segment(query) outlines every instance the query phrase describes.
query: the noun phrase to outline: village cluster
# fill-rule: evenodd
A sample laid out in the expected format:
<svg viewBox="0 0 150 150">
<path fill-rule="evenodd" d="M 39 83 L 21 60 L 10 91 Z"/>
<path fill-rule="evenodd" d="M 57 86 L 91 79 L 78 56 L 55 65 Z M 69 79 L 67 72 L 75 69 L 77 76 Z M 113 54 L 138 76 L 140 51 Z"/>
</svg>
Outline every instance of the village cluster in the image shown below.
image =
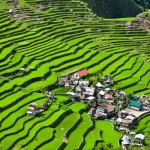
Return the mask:
<svg viewBox="0 0 150 150">
<path fill-rule="evenodd" d="M 131 133 L 131 135 L 129 131 L 133 124 L 136 118 L 142 114 L 142 113 L 149 112 L 150 108 L 150 100 L 146 95 L 138 96 L 129 95 L 122 91 L 117 89 L 113 89 L 111 88 L 115 81 L 112 79 L 110 74 L 108 74 L 100 79 L 95 85 L 91 84 L 90 85 L 90 81 L 88 81 L 86 77 L 88 74 L 88 70 L 84 69 L 65 75 L 63 75 L 59 80 L 59 84 L 60 86 L 64 86 L 66 88 L 71 88 L 71 91 L 70 91 L 66 93 L 70 98 L 71 100 L 75 101 L 79 101 L 83 103 L 88 103 L 90 106 L 88 113 L 93 119 L 108 119 L 114 122 L 115 122 L 115 128 L 118 130 L 122 130 L 126 131 L 129 135 L 124 135 L 122 139 L 121 140 L 121 145 L 127 148 L 128 146 L 132 144 L 132 145 L 143 146 L 143 144 L 145 136 L 139 133 L 140 134 Z M 133 135 L 135 136 L 133 139 Z"/>
<path fill-rule="evenodd" d="M 27 115 L 30 115 L 34 117 L 39 115 L 46 110 L 47 110 L 47 109 L 51 104 L 51 103 L 55 101 L 56 99 L 54 95 L 55 94 L 50 93 L 52 92 L 46 91 L 45 94 L 46 98 L 47 96 L 47 101 L 39 106 L 34 102 L 35 103 L 30 103 L 28 108 L 27 109 Z"/>
<path fill-rule="evenodd" d="M 40 114 L 44 111 L 46 110 L 47 106 L 45 104 L 41 104 L 38 108 L 38 105 L 35 103 L 30 103 L 28 108 L 27 109 L 27 115 L 31 115 L 35 117 L 36 116 Z"/>
</svg>

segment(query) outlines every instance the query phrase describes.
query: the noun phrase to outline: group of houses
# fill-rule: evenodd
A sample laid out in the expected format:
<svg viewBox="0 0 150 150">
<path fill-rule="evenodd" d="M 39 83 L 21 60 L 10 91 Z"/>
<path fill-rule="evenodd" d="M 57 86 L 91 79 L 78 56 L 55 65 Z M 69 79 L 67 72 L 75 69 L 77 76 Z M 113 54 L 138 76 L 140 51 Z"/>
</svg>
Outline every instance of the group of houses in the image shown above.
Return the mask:
<svg viewBox="0 0 150 150">
<path fill-rule="evenodd" d="M 48 108 L 49 104 L 50 104 L 56 100 L 56 99 L 53 93 L 52 93 L 48 91 L 47 92 L 46 90 L 45 95 L 47 98 L 47 102 L 46 100 L 45 104 L 41 104 L 38 108 L 38 105 L 35 103 L 30 103 L 28 108 L 27 111 L 27 115 L 30 115 L 35 117 L 36 116 L 40 114 L 46 110 Z"/>
<path fill-rule="evenodd" d="M 55 95 L 51 92 L 50 91 L 46 91 L 45 94 L 45 95 L 47 98 L 47 102 L 50 102 L 51 103 L 55 101 L 56 99 Z"/>
<path fill-rule="evenodd" d="M 46 110 L 47 106 L 45 104 L 41 104 L 38 108 L 38 105 L 35 103 L 30 103 L 28 108 L 27 109 L 27 115 L 30 115 L 34 117 L 39 115 Z"/>
<path fill-rule="evenodd" d="M 120 143 L 124 149 L 129 149 L 130 144 L 131 145 L 142 146 L 144 145 L 144 141 L 145 137 L 143 134 L 137 134 L 133 133 L 132 135 L 132 131 L 130 134 L 126 135 L 123 136 L 120 141 L 122 143 Z"/>
<path fill-rule="evenodd" d="M 114 115 L 115 111 L 114 107 L 112 104 L 114 103 L 114 99 L 115 91 L 110 89 L 109 86 L 113 84 L 114 82 L 109 74 L 104 77 L 102 77 L 102 82 L 99 82 L 95 85 L 92 84 L 87 80 L 83 78 L 88 75 L 88 71 L 85 69 L 82 70 L 80 70 L 69 75 L 63 76 L 59 79 L 59 85 L 61 85 L 67 88 L 68 87 L 72 88 L 72 90 L 73 91 L 65 93 L 71 98 L 69 99 L 76 101 L 80 101 L 83 103 L 88 103 L 92 106 L 88 113 L 93 117 L 96 119 L 98 119 L 102 117 L 105 118 L 111 117 Z M 103 101 L 104 100 L 106 101 L 102 104 L 98 104 Z"/>
<path fill-rule="evenodd" d="M 64 75 L 60 78 L 58 82 L 60 86 L 63 86 L 67 88 L 71 88 L 71 91 L 66 93 L 70 98 L 71 100 L 75 101 L 79 101 L 83 103 L 87 103 L 90 104 L 90 108 L 88 112 L 89 115 L 94 119 L 109 119 L 113 118 L 116 123 L 116 129 L 121 130 L 126 130 L 131 128 L 136 117 L 133 114 L 126 111 L 126 108 L 131 110 L 138 111 L 142 111 L 145 107 L 149 109 L 150 109 L 150 99 L 146 96 L 145 95 L 139 96 L 130 96 L 124 92 L 120 90 L 111 88 L 114 83 L 114 80 L 112 79 L 110 74 L 108 74 L 100 79 L 95 85 L 91 84 L 90 81 L 88 81 L 86 77 L 88 74 L 88 70 L 84 69 L 74 72 L 73 72 L 68 75 Z M 141 135 L 142 134 L 137 134 L 134 139 L 134 143 L 135 145 L 142 144 L 142 143 L 144 139 Z M 124 138 L 122 143 L 125 143 L 125 136 Z"/>
<path fill-rule="evenodd" d="M 116 125 L 117 123 L 116 127 L 120 130 L 124 130 L 129 129 L 132 125 L 135 118 L 135 116 L 131 114 L 130 114 L 126 111 L 125 110 L 121 110 L 118 115 L 118 117 L 116 121 Z"/>
<path fill-rule="evenodd" d="M 127 108 L 130 110 L 134 110 L 136 113 L 136 111 L 139 112 L 139 111 L 141 112 L 146 109 L 148 111 L 150 111 L 149 102 L 150 101 L 149 97 L 145 96 L 147 95 L 144 95 L 140 96 L 133 96 L 129 99 L 128 99 L 127 103 L 128 102 Z M 117 117 L 118 117 L 116 123 L 117 121 L 117 128 L 118 126 L 120 130 L 129 129 L 131 128 L 135 120 L 135 118 L 138 116 L 133 116 L 135 115 L 130 112 L 129 114 L 129 112 L 125 110 L 121 110 L 120 112 L 119 110 Z"/>
</svg>

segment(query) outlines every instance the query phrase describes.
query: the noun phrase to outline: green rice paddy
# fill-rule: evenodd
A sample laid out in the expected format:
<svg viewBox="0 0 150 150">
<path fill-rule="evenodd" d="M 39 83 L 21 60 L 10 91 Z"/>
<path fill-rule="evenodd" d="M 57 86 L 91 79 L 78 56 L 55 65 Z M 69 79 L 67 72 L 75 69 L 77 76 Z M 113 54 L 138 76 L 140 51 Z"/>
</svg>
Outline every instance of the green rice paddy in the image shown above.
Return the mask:
<svg viewBox="0 0 150 150">
<path fill-rule="evenodd" d="M 138 121 L 135 125 L 132 130 L 133 131 L 137 133 L 141 133 L 145 135 L 146 136 L 145 143 L 145 144 L 149 145 L 150 143 L 149 139 L 150 137 L 150 116 L 148 116 L 144 118 L 143 119 Z"/>
<path fill-rule="evenodd" d="M 53 103 L 47 111 L 43 112 L 41 116 L 35 118 L 25 115 L 30 102 L 35 102 L 39 105 L 46 101 L 43 89 L 49 86 L 54 93 L 62 93 L 67 92 L 71 89 L 65 89 L 61 87 L 57 87 L 55 83 L 58 77 L 63 74 L 78 68 L 79 69 L 87 68 L 90 74 L 90 79 L 96 79 L 95 73 L 101 71 L 105 75 L 110 73 L 116 82 L 113 88 L 120 88 L 128 92 L 132 92 L 137 94 L 141 94 L 141 89 L 144 94 L 150 95 L 149 68 L 150 62 L 144 62 L 150 55 L 149 49 L 150 47 L 150 35 L 144 31 L 138 30 L 127 31 L 125 28 L 125 22 L 134 18 L 118 19 L 103 19 L 95 16 L 85 3 L 78 0 L 51 0 L 47 1 L 29 0 L 20 0 L 20 3 L 15 14 L 24 14 L 24 18 L 21 18 L 15 21 L 13 19 L 14 16 L 6 13 L 6 9 L 12 8 L 11 0 L 6 4 L 4 1 L 0 2 L 0 92 L 0 147 L 5 150 L 11 150 L 20 147 L 25 150 L 55 150 L 92 149 L 97 141 L 107 143 L 111 143 L 114 147 L 118 147 L 118 140 L 121 134 L 115 131 L 109 121 L 103 121 L 93 122 L 86 112 L 82 111 L 87 107 L 83 104 L 70 102 L 66 96 L 57 96 L 57 101 Z M 43 10 L 36 9 L 37 3 L 48 6 Z M 62 139 L 63 135 L 66 135 L 69 142 L 67 146 Z M 21 73 L 17 70 L 21 68 L 25 68 L 25 73 Z M 100 136 L 100 130 L 104 133 Z M 148 129 L 144 132 L 148 133 Z M 60 103 L 62 104 L 60 108 Z"/>
</svg>

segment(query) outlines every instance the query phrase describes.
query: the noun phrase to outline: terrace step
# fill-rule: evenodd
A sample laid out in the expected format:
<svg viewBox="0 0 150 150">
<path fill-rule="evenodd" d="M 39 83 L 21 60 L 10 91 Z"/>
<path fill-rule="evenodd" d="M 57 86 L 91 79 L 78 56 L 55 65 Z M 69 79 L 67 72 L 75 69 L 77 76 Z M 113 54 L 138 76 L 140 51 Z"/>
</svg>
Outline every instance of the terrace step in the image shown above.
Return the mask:
<svg viewBox="0 0 150 150">
<path fill-rule="evenodd" d="M 78 149 L 81 145 L 82 147 L 82 144 L 84 140 L 85 137 L 84 137 L 88 131 L 89 129 L 90 131 L 93 126 L 93 124 L 90 117 L 89 118 L 88 114 L 84 113 L 81 115 L 83 120 L 77 127 L 76 130 L 73 131 L 68 138 L 68 139 L 70 143 L 66 146 L 65 150 L 74 149 Z M 78 140 L 75 141 L 71 140 L 75 137 L 78 137 Z"/>
<path fill-rule="evenodd" d="M 32 118 L 25 116 L 27 104 L 35 101 L 39 104 L 46 100 L 45 96 L 40 92 L 48 87 L 51 90 L 62 91 L 59 93 L 67 93 L 55 84 L 56 79 L 63 73 L 68 72 L 77 68 L 87 68 L 91 79 L 94 78 L 96 73 L 111 74 L 117 84 L 113 87 L 124 87 L 126 91 L 136 92 L 141 93 L 144 89 L 144 93 L 149 93 L 149 69 L 144 69 L 146 66 L 144 60 L 148 58 L 150 54 L 148 50 L 150 35 L 146 32 L 139 30 L 126 31 L 125 26 L 125 21 L 120 21 L 102 19 L 93 14 L 86 4 L 80 0 L 46 0 L 44 1 L 30 0 L 19 1 L 20 4 L 15 13 L 20 13 L 28 16 L 28 18 L 21 19 L 14 21 L 4 10 L 0 10 L 0 74 L 5 78 L 0 78 L 0 98 L 1 102 L 0 125 L 0 140 L 3 149 L 12 149 L 16 146 L 21 146 L 25 149 L 46 149 L 50 150 L 52 147 L 59 150 L 66 149 L 70 150 L 75 149 L 86 149 L 93 148 L 97 139 L 106 143 L 112 143 L 116 149 L 118 146 L 119 133 L 114 132 L 110 122 L 101 121 L 94 124 L 89 116 L 85 113 L 86 105 L 78 103 L 72 103 L 66 96 L 56 95 L 57 99 L 56 102 L 53 102 L 48 111 L 43 112 L 40 117 Z M 40 11 L 35 8 L 37 4 L 46 4 L 48 7 Z M 68 145 L 62 142 L 62 134 L 65 134 L 69 141 Z M 24 67 L 26 72 L 22 74 L 18 73 L 18 69 Z M 103 131 L 101 137 L 99 134 L 100 129 Z M 74 137 L 78 137 L 78 141 L 74 140 Z M 67 126 L 61 131 L 62 126 Z M 10 6 L 13 4 L 8 2 Z"/>
</svg>

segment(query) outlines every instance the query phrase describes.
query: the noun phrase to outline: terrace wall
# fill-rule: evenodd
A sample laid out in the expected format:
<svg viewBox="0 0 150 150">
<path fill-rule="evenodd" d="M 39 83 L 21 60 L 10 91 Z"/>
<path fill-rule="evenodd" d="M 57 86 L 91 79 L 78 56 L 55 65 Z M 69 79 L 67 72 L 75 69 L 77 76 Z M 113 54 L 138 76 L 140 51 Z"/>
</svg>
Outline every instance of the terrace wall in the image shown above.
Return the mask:
<svg viewBox="0 0 150 150">
<path fill-rule="evenodd" d="M 150 111 L 148 112 L 147 112 L 141 115 L 133 121 L 132 126 L 129 128 L 132 129 L 137 122 L 145 117 L 149 116 L 150 115 Z"/>
</svg>

